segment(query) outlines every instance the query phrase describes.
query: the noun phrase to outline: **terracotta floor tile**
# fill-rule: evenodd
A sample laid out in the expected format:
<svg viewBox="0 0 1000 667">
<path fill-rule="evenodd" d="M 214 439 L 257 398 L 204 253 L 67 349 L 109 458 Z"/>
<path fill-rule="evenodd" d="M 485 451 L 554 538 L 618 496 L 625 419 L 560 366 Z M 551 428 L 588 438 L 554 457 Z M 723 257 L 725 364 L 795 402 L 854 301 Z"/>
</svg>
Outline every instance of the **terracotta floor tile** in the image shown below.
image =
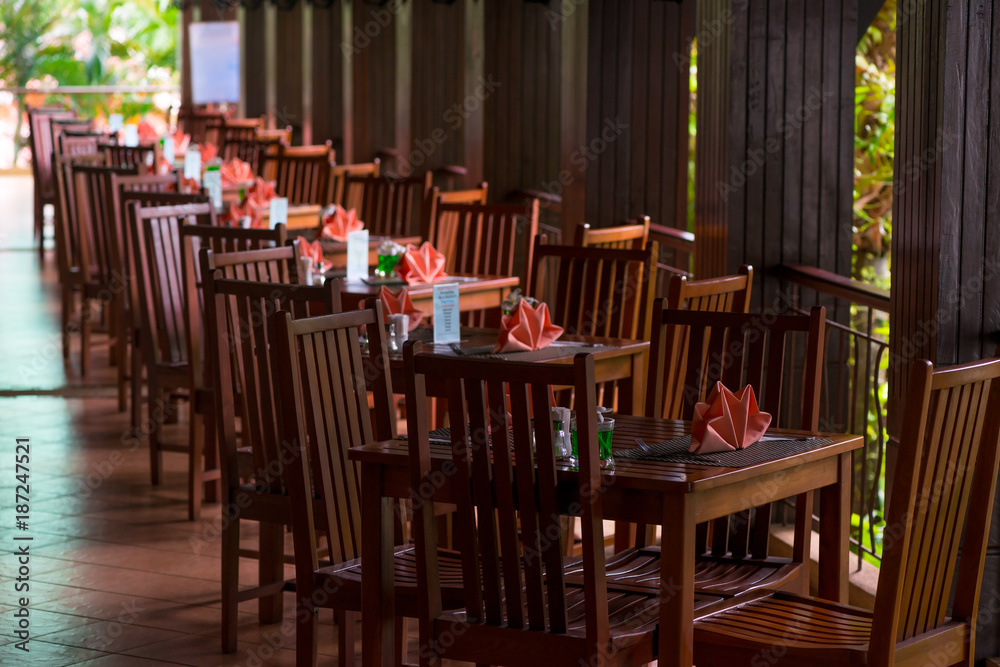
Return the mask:
<svg viewBox="0 0 1000 667">
<path fill-rule="evenodd" d="M 48 642 L 92 649 L 107 652 L 120 653 L 146 645 L 182 637 L 182 633 L 136 625 L 132 616 L 122 616 L 121 620 L 97 621 L 47 635 L 43 638 Z"/>
<path fill-rule="evenodd" d="M 59 667 L 71 665 L 87 660 L 93 659 L 108 654 L 90 649 L 49 643 L 40 639 L 31 639 L 28 644 L 28 653 L 15 648 L 15 642 L 0 646 L 0 664 L 16 665 L 20 667 Z"/>
</svg>

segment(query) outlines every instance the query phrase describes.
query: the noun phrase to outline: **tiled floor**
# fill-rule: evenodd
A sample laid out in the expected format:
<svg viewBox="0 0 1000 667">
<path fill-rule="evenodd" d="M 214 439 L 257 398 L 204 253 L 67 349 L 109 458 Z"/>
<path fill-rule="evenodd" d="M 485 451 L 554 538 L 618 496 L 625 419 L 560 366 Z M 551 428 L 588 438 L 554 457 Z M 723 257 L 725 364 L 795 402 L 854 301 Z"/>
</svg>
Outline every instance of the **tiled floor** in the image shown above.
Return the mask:
<svg viewBox="0 0 1000 667">
<path fill-rule="evenodd" d="M 117 412 L 113 371 L 108 365 L 106 346 L 95 347 L 93 371 L 85 384 L 79 376 L 76 349 L 70 367 L 64 369 L 59 342 L 58 287 L 51 249 L 41 267 L 36 253 L 31 251 L 31 182 L 23 177 L 0 177 L 0 285 L 4 286 L 0 322 L 0 665 L 69 665 L 281 665 L 295 664 L 292 596 L 286 595 L 286 624 L 258 625 L 255 602 L 241 604 L 239 652 L 229 655 L 220 654 L 220 508 L 206 504 L 201 522 L 186 521 L 185 457 L 165 453 L 166 475 L 160 487 L 149 485 L 147 448 L 123 445 L 129 415 Z M 30 517 L 27 531 L 15 530 L 14 438 L 30 437 Z M 30 536 L 30 591 L 15 594 L 15 537 Z M 31 637 L 28 654 L 16 648 L 14 609 L 20 596 L 28 598 Z M 323 610 L 320 650 L 324 663 L 335 664 L 336 641 L 331 612 Z M 240 580 L 250 585 L 257 575 L 254 561 L 243 560 Z M 185 437 L 184 415 L 179 425 L 167 427 L 167 438 Z M 251 521 L 243 537 L 251 547 L 256 535 Z"/>
</svg>

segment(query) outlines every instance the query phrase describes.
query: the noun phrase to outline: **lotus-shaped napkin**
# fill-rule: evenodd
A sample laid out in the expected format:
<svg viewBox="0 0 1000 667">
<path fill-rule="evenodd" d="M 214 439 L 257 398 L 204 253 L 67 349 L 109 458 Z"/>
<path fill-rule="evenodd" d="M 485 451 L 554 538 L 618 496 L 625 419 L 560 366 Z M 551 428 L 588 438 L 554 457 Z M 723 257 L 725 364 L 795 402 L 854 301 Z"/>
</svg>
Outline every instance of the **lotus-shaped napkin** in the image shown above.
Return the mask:
<svg viewBox="0 0 1000 667">
<path fill-rule="evenodd" d="M 172 139 L 174 146 L 174 154 L 178 156 L 183 156 L 187 149 L 190 142 L 190 135 L 178 131 L 172 135 Z"/>
<path fill-rule="evenodd" d="M 314 271 L 322 274 L 329 270 L 332 265 L 324 260 L 323 250 L 320 240 L 310 242 L 300 235 L 298 239 L 300 246 L 302 256 L 310 257 L 313 262 Z"/>
<path fill-rule="evenodd" d="M 200 144 L 200 146 L 202 165 L 218 156 L 218 148 L 214 143 L 208 142 Z"/>
<path fill-rule="evenodd" d="M 357 211 L 354 209 L 347 211 L 341 206 L 336 206 L 331 214 L 324 217 L 321 238 L 331 240 L 342 242 L 346 242 L 349 233 L 364 229 L 364 223 L 358 219 Z"/>
<path fill-rule="evenodd" d="M 246 197 L 248 201 L 259 206 L 268 207 L 270 200 L 278 196 L 275 190 L 275 182 L 269 182 L 257 177 L 246 193 Z"/>
<path fill-rule="evenodd" d="M 264 212 L 269 209 L 269 203 L 276 195 L 273 182 L 267 182 L 258 177 L 248 191 L 243 201 L 230 205 L 229 210 L 223 217 L 223 221 L 238 225 L 241 218 L 249 217 L 251 221 L 250 228 L 260 228 L 265 226 L 263 220 Z"/>
<path fill-rule="evenodd" d="M 538 350 L 546 347 L 559 338 L 563 332 L 563 328 L 552 324 L 547 304 L 543 303 L 533 306 L 522 298 L 513 312 L 503 317 L 497 346 L 493 349 L 494 353 L 519 351 Z"/>
<path fill-rule="evenodd" d="M 424 315 L 422 311 L 416 309 L 413 304 L 406 288 L 402 288 L 399 292 L 393 292 L 384 286 L 380 288 L 378 297 L 381 301 L 383 308 L 383 312 L 385 316 L 396 314 L 404 314 L 408 316 L 408 330 L 413 330 L 418 326 Z"/>
<path fill-rule="evenodd" d="M 220 165 L 220 176 L 223 188 L 230 188 L 254 180 L 254 174 L 250 165 L 238 158 L 234 158 Z"/>
<path fill-rule="evenodd" d="M 445 258 L 443 254 L 439 252 L 428 242 L 424 242 L 419 248 L 411 244 L 407 246 L 406 252 L 399 262 L 395 270 L 399 277 L 412 285 L 427 283 L 431 283 L 447 276 L 444 270 Z"/>
<path fill-rule="evenodd" d="M 155 141 L 159 138 L 159 134 L 148 121 L 143 120 L 138 124 L 137 133 L 140 140 L 147 141 Z"/>
<path fill-rule="evenodd" d="M 181 192 L 185 194 L 196 194 L 201 192 L 201 184 L 195 179 L 181 175 Z"/>
<path fill-rule="evenodd" d="M 747 385 L 734 394 L 719 381 L 706 401 L 696 404 L 692 427 L 690 452 L 699 454 L 743 449 L 758 441 L 767 429 L 771 421 L 771 414 L 759 411 L 753 388 Z"/>
</svg>

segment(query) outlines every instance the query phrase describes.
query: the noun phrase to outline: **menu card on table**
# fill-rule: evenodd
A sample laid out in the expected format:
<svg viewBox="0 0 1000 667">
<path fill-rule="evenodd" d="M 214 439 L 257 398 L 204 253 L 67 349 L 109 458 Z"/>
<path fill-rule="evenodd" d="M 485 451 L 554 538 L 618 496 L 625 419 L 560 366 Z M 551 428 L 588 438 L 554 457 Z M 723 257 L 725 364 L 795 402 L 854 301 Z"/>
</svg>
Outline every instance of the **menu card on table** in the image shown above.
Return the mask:
<svg viewBox="0 0 1000 667">
<path fill-rule="evenodd" d="M 347 239 L 347 281 L 360 281 L 368 277 L 369 266 L 368 262 L 369 256 L 369 231 L 366 229 L 348 233 Z"/>
<path fill-rule="evenodd" d="M 171 136 L 167 135 L 162 141 L 162 151 L 164 159 L 172 166 L 175 158 L 175 147 L 173 139 Z"/>
<path fill-rule="evenodd" d="M 269 200 L 269 224 L 272 229 L 279 223 L 287 224 L 288 220 L 288 199 L 284 197 L 277 197 Z"/>
<path fill-rule="evenodd" d="M 126 147 L 137 147 L 139 143 L 138 124 L 131 123 L 124 125 L 124 135 L 123 142 Z"/>
<path fill-rule="evenodd" d="M 459 285 L 456 283 L 433 285 L 433 321 L 434 343 L 448 343 L 460 341 L 459 294 Z"/>
<path fill-rule="evenodd" d="M 113 113 L 108 116 L 108 124 L 110 132 L 117 132 L 122 129 L 124 122 L 124 116 L 120 113 Z"/>
<path fill-rule="evenodd" d="M 203 185 L 211 199 L 216 210 L 222 210 L 223 206 L 223 193 L 221 177 L 221 173 L 218 168 L 212 169 L 210 168 L 205 170 Z"/>
<path fill-rule="evenodd" d="M 201 185 L 201 151 L 197 148 L 189 148 L 185 154 L 184 167 L 184 178 L 193 179 Z"/>
</svg>

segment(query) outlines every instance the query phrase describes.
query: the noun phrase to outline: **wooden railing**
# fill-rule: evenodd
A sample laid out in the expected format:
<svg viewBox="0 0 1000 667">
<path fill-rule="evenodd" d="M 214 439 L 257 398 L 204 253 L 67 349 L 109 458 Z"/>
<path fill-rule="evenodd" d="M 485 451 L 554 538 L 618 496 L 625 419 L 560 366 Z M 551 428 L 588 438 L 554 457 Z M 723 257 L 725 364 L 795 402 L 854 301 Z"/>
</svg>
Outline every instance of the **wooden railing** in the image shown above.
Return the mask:
<svg viewBox="0 0 1000 667">
<path fill-rule="evenodd" d="M 880 549 L 875 548 L 878 526 L 884 515 L 884 497 L 885 481 L 882 472 L 887 437 L 883 398 L 886 394 L 888 350 L 888 321 L 890 309 L 890 295 L 886 290 L 813 267 L 783 264 L 771 273 L 781 278 L 793 293 L 792 300 L 805 312 L 811 304 L 800 302 L 800 288 L 805 288 L 835 300 L 835 305 L 848 306 L 849 318 L 844 323 L 828 319 L 823 386 L 821 400 L 822 430 L 863 434 L 865 447 L 854 452 L 851 500 L 855 525 L 851 531 L 851 541 L 856 549 L 859 570 L 864 553 L 879 560 Z"/>
</svg>

